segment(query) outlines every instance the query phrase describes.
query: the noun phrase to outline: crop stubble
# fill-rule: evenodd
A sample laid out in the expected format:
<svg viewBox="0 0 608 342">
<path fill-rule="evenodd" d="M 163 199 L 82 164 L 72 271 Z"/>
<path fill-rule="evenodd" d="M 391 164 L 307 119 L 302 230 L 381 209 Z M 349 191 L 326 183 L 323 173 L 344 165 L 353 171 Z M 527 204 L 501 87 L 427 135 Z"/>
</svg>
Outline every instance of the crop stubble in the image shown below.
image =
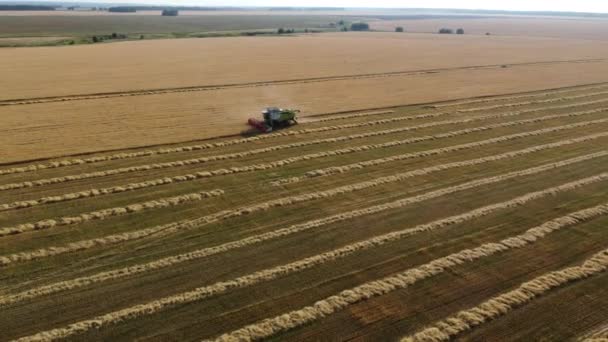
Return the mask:
<svg viewBox="0 0 608 342">
<path fill-rule="evenodd" d="M 3 169 L 2 174 L 38 172 L 44 170 L 86 164 L 109 161 L 119 164 L 123 159 L 142 158 L 143 162 L 133 169 L 118 167 L 105 172 L 128 173 L 216 161 L 237 159 L 252 155 L 277 152 L 277 160 L 266 165 L 257 164 L 200 172 L 203 178 L 243 172 L 262 172 L 298 161 L 306 163 L 320 157 L 339 161 L 342 156 L 356 152 L 411 144 L 500 128 L 543 122 L 549 120 L 604 113 L 605 108 L 599 106 L 606 100 L 597 100 L 549 107 L 549 103 L 601 96 L 603 92 L 593 93 L 595 86 L 589 86 L 587 94 L 568 96 L 557 90 L 560 97 L 543 99 L 546 95 L 519 95 L 498 101 L 520 101 L 507 104 L 490 105 L 471 110 L 457 109 L 463 113 L 483 111 L 483 116 L 441 121 L 393 129 L 375 129 L 375 126 L 420 118 L 433 119 L 446 115 L 442 112 L 426 115 L 375 120 L 373 112 L 322 118 L 322 123 L 353 118 L 367 120 L 356 124 L 340 124 L 323 128 L 300 128 L 280 133 L 274 136 L 304 136 L 302 142 L 266 147 L 255 150 L 148 165 L 144 158 L 154 155 L 221 148 L 256 140 L 240 139 L 124 153 L 115 153 L 97 157 L 67 159 L 63 162 L 45 162 Z M 25 337 L 23 341 L 56 339 L 159 312 L 168 308 L 202 300 L 238 288 L 247 287 L 342 258 L 413 235 L 444 228 L 525 204 L 541 198 L 602 182 L 608 179 L 604 172 L 583 178 L 446 218 L 343 245 L 322 253 L 208 285 L 142 304 L 134 305 L 90 319 L 86 317 L 74 324 Z M 255 248 L 256 244 L 324 226 L 413 205 L 421 205 L 427 200 L 530 175 L 538 174 L 575 164 L 601 160 L 607 156 L 605 150 L 507 173 L 478 179 L 386 203 L 340 213 L 228 242 L 131 266 L 115 268 L 72 279 L 64 279 L 44 285 L 0 296 L 0 307 L 22 302 L 28 306 L 39 297 L 61 292 L 69 297 L 71 291 L 83 287 L 139 275 L 147 272 L 214 255 L 218 257 L 235 249 L 246 247 Z M 63 245 L 5 255 L 0 258 L 2 264 L 16 273 L 24 263 L 97 248 L 108 248 L 150 236 L 161 239 L 176 232 L 194 230 L 209 223 L 300 203 L 319 200 L 328 203 L 339 199 L 339 195 L 401 181 L 414 177 L 423 177 L 439 171 L 482 164 L 526 155 L 533 159 L 534 153 L 575 144 L 593 144 L 608 133 L 601 132 L 528 147 L 513 151 L 502 151 L 486 157 L 458 161 L 394 173 L 389 175 L 313 192 L 305 192 L 263 202 L 227 208 L 193 220 L 185 220 Z M 535 243 L 554 231 L 605 215 L 608 211 L 605 203 L 568 214 L 509 238 L 460 251 L 380 280 L 373 280 L 308 307 L 256 323 L 220 337 L 225 340 L 262 338 L 319 319 L 359 301 L 405 287 L 461 264 Z M 224 193 L 218 190 L 164 198 L 123 206 L 110 206 L 91 212 L 18 225 L 0 230 L 3 239 L 10 239 L 14 235 L 35 238 L 36 231 L 72 224 L 75 230 L 88 219 L 105 219 L 107 215 L 119 220 L 125 215 L 147 210 L 153 216 L 156 208 L 171 206 L 179 210 L 179 205 L 219 196 Z M 574 130 L 605 123 L 607 119 L 602 118 L 495 137 L 466 144 L 454 145 L 353 164 L 352 169 L 384 163 L 390 168 L 391 162 L 407 158 L 431 157 L 439 153 L 457 153 L 462 150 L 528 137 L 534 137 L 563 130 Z M 597 108 L 542 116 L 444 132 L 426 136 L 366 145 L 365 139 L 425 127 L 436 127 L 472 123 L 489 118 L 508 117 L 554 109 L 570 109 L 585 105 Z M 522 285 L 524 289 L 533 284 L 540 290 L 528 299 L 512 302 L 517 306 L 556 287 L 604 271 L 605 253 L 596 255 L 583 265 L 547 274 Z M 449 336 L 506 313 L 510 308 L 503 306 L 493 312 L 485 302 L 482 311 L 475 309 L 457 314 L 462 323 L 439 333 Z M 76 179 L 90 179 L 92 185 L 96 179 L 105 175 L 100 173 L 82 173 L 3 185 L 5 191 L 69 182 Z M 141 192 L 153 186 L 198 179 L 197 173 L 173 177 L 167 182 L 163 178 L 142 182 Z M 365 132 L 329 138 L 305 138 L 310 133 L 328 133 L 355 127 L 360 128 Z M 322 151 L 283 159 L 281 153 L 289 154 L 301 147 L 318 145 Z M 329 151 L 325 144 L 362 139 L 360 146 Z M 81 197 L 84 202 L 107 191 L 92 189 L 89 197 L 68 193 L 57 197 L 67 201 Z M 541 107 L 494 114 L 487 114 L 501 108 L 536 106 Z M 135 190 L 138 186 L 128 184 L 108 187 L 122 193 Z M 490 103 L 491 99 L 457 104 L 461 106 Z M 59 201 L 48 199 L 23 208 Z M 13 210 L 18 206 L 4 205 L 4 210 Z M 275 137 L 271 135 L 258 138 L 263 141 Z M 549 286 L 538 285 L 550 278 Z M 331 184 L 331 177 L 322 180 Z"/>
</svg>

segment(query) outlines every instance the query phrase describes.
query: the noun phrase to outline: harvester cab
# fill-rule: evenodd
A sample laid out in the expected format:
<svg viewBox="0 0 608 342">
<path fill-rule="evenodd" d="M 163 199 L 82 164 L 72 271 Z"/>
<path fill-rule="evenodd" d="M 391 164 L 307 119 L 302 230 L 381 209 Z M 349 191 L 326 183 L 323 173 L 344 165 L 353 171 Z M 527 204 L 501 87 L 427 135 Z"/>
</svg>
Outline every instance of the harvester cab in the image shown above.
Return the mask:
<svg viewBox="0 0 608 342">
<path fill-rule="evenodd" d="M 296 114 L 300 112 L 299 110 L 287 109 L 283 109 L 276 107 L 269 107 L 262 111 L 263 120 L 259 120 L 254 118 L 249 119 L 248 124 L 262 132 L 267 133 L 272 131 L 277 128 L 285 127 L 297 124 Z"/>
</svg>

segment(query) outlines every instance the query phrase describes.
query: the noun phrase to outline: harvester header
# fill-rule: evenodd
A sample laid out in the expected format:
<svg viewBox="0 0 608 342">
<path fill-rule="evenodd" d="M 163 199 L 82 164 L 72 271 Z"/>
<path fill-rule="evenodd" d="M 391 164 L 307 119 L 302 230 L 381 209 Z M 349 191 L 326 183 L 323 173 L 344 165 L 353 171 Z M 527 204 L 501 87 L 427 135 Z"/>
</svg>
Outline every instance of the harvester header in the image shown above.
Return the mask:
<svg viewBox="0 0 608 342">
<path fill-rule="evenodd" d="M 300 112 L 299 110 L 291 109 L 284 109 L 277 107 L 267 107 L 262 113 L 263 120 L 259 120 L 251 117 L 248 121 L 248 124 L 262 132 L 267 133 L 272 131 L 277 128 L 285 127 L 297 124 L 296 114 Z"/>
</svg>

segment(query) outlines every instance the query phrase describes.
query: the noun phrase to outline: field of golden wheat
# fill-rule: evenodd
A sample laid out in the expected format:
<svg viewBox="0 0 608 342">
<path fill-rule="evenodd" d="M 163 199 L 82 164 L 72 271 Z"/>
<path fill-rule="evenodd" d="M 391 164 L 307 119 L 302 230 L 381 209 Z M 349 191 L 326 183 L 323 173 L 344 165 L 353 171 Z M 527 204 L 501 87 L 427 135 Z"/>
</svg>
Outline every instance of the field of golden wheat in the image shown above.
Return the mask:
<svg viewBox="0 0 608 342">
<path fill-rule="evenodd" d="M 605 338 L 608 308 L 608 82 L 490 97 L 473 97 L 452 101 L 307 116 L 299 125 L 265 135 L 237 136 L 118 150 L 7 164 L 0 167 L 0 339 L 21 341 L 162 340 L 180 341 L 325 340 L 415 341 L 470 340 L 568 340 Z M 4 103 L 4 108 L 24 108 L 33 104 Z M 87 103 L 86 98 L 66 102 Z"/>
<path fill-rule="evenodd" d="M 317 81 L 329 78 L 335 80 L 349 75 L 348 81 L 365 76 L 397 75 L 417 71 L 437 71 L 456 68 L 580 60 L 603 59 L 608 55 L 608 47 L 581 39 L 549 39 L 534 37 L 489 37 L 477 35 L 452 36 L 421 34 L 399 34 L 383 32 L 348 32 L 344 33 L 310 34 L 285 37 L 248 37 L 200 39 L 146 40 L 100 45 L 86 45 L 62 47 L 41 47 L 34 49 L 0 49 L 0 74 L 1 100 L 42 97 L 55 97 L 92 94 L 104 95 L 136 91 L 145 92 L 183 88 L 235 85 L 245 86 L 257 83 L 275 83 L 279 81 Z M 23 75 L 36 75 L 36 84 L 32 86 L 31 79 Z"/>
<path fill-rule="evenodd" d="M 174 143 L 238 134 L 246 128 L 247 119 L 269 105 L 300 109 L 302 118 L 335 112 L 370 111 L 383 108 L 501 94 L 510 94 L 605 82 L 608 71 L 608 48 L 592 41 L 580 40 L 462 35 L 401 34 L 381 32 L 349 32 L 279 37 L 253 37 L 198 39 L 149 40 L 108 44 L 55 47 L 0 49 L 0 85 L 0 115 L 3 121 L 0 130 L 0 165 L 70 155 Z"/>
</svg>

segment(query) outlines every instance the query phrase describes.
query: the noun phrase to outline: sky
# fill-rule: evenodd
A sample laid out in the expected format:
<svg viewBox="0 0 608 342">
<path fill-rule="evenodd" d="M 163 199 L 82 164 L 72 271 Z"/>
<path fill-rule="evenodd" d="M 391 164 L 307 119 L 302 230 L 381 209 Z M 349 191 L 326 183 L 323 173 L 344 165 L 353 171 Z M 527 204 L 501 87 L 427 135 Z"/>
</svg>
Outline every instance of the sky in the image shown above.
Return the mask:
<svg viewBox="0 0 608 342">
<path fill-rule="evenodd" d="M 330 1 L 324 0 L 97 0 L 97 2 L 137 3 L 152 4 L 190 5 L 201 6 L 273 6 L 318 7 L 328 6 L 337 7 L 363 7 L 414 8 L 455 8 L 478 9 L 513 10 L 536 11 L 561 11 L 594 12 L 608 13 L 608 0 L 456 0 L 334 0 Z M 88 0 L 80 0 L 77 2 L 84 2 Z"/>
</svg>

